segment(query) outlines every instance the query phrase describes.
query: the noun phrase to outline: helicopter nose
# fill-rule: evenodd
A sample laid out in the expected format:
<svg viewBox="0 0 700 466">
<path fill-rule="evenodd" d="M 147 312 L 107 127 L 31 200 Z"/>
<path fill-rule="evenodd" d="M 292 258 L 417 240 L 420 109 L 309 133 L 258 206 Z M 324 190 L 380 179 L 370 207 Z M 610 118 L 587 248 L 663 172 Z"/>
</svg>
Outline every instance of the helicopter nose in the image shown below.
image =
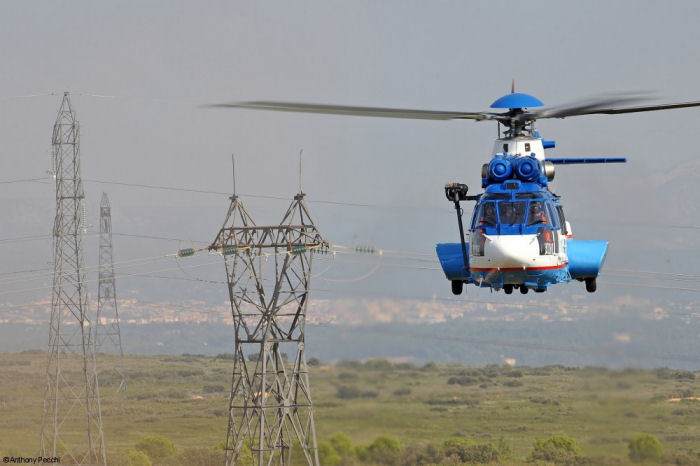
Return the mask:
<svg viewBox="0 0 700 466">
<path fill-rule="evenodd" d="M 488 260 L 492 267 L 507 268 L 522 268 L 532 266 L 539 256 L 539 246 L 535 235 L 502 235 L 498 236 L 487 236 L 484 251 L 484 257 Z"/>
</svg>

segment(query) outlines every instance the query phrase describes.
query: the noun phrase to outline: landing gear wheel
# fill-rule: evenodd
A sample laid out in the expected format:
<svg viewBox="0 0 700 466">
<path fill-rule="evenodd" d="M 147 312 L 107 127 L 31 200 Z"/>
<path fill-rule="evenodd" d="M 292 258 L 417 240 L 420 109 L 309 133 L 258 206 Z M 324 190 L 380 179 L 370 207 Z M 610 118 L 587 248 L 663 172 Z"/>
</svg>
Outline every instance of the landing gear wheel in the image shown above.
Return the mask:
<svg viewBox="0 0 700 466">
<path fill-rule="evenodd" d="M 522 285 L 519 288 L 522 295 L 523 293 L 523 295 L 528 293 L 528 288 L 524 285 Z"/>
<path fill-rule="evenodd" d="M 513 285 L 511 284 L 507 284 L 503 286 L 504 293 L 509 295 L 512 294 L 513 290 Z"/>
<path fill-rule="evenodd" d="M 451 281 L 452 293 L 455 295 L 459 295 L 461 294 L 463 290 L 463 286 L 464 282 L 460 280 L 453 280 Z"/>
<path fill-rule="evenodd" d="M 595 292 L 597 290 L 597 286 L 596 279 L 595 277 L 591 278 L 586 278 L 585 281 L 586 286 L 586 290 L 591 293 Z"/>
</svg>

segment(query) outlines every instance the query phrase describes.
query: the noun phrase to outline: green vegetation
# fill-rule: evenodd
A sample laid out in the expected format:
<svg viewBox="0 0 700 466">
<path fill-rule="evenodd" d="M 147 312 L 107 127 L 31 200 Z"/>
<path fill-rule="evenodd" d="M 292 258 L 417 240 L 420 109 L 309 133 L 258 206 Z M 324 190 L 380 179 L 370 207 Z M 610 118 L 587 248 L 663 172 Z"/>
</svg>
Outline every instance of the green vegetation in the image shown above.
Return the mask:
<svg viewBox="0 0 700 466">
<path fill-rule="evenodd" d="M 152 462 L 149 458 L 147 454 L 139 450 L 130 449 L 126 451 L 124 462 L 126 466 L 151 466 Z"/>
<path fill-rule="evenodd" d="M 364 464 L 384 465 L 466 464 L 601 464 L 630 465 L 636 462 L 700 466 L 700 372 L 665 369 L 616 371 L 598 368 L 483 366 L 394 364 L 384 359 L 365 362 L 344 361 L 332 367 L 315 360 L 310 374 L 320 461 L 325 465 L 346 466 Z M 222 465 L 228 417 L 228 397 L 232 360 L 223 354 L 214 358 L 191 354 L 179 356 L 126 356 L 125 363 L 128 385 L 127 402 L 116 392 L 120 378 L 106 369 L 100 373 L 103 420 L 109 465 Z M 44 390 L 45 355 L 39 351 L 20 354 L 0 354 L 0 406 L 3 421 L 0 425 L 0 454 L 17 456 L 33 456 L 38 446 Z M 249 444 L 245 443 L 240 465 L 251 459 Z M 98 362 L 106 366 L 111 356 L 99 355 Z"/>
<path fill-rule="evenodd" d="M 155 435 L 157 436 L 152 436 L 146 437 L 136 443 L 135 446 L 136 450 L 140 451 L 146 454 L 151 461 L 156 463 L 160 462 L 166 458 L 175 454 L 175 445 L 168 439 L 164 437 Z"/>
<path fill-rule="evenodd" d="M 640 433 L 631 440 L 629 444 L 629 458 L 633 461 L 637 462 L 652 461 L 659 461 L 663 456 L 663 447 L 660 441 L 653 435 L 646 433 Z"/>
<path fill-rule="evenodd" d="M 555 435 L 545 440 L 540 439 L 534 442 L 533 449 L 528 458 L 531 461 L 539 461 L 539 460 L 552 462 L 556 464 L 573 464 L 577 462 L 577 458 L 581 455 L 581 450 L 574 439 L 568 436 L 562 435 Z"/>
</svg>

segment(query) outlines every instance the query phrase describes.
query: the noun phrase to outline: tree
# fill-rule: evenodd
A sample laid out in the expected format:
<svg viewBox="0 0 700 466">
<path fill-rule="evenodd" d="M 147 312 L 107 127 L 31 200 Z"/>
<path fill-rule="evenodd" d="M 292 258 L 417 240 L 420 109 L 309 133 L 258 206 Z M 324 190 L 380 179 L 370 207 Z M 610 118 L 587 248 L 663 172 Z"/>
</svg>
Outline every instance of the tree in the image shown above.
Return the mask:
<svg viewBox="0 0 700 466">
<path fill-rule="evenodd" d="M 445 454 L 442 448 L 432 444 L 417 446 L 408 446 L 401 458 L 401 464 L 408 466 L 414 466 L 431 465 L 444 464 L 445 460 Z"/>
<path fill-rule="evenodd" d="M 318 445 L 318 455 L 320 464 L 323 465 L 334 466 L 340 462 L 341 457 L 338 453 L 329 442 L 321 441 Z"/>
<path fill-rule="evenodd" d="M 125 466 L 151 466 L 152 463 L 148 456 L 143 452 L 138 450 L 128 449 L 125 455 Z"/>
<path fill-rule="evenodd" d="M 357 455 L 360 460 L 383 464 L 394 464 L 398 462 L 400 454 L 403 449 L 398 440 L 388 436 L 379 436 L 371 444 L 365 447 L 357 447 Z"/>
<path fill-rule="evenodd" d="M 176 450 L 174 444 L 167 438 L 160 436 L 148 436 L 136 443 L 135 448 L 148 456 L 152 462 L 158 462 L 174 454 Z"/>
<path fill-rule="evenodd" d="M 654 461 L 662 459 L 663 454 L 663 447 L 661 443 L 654 435 L 646 433 L 639 433 L 629 442 L 629 458 L 635 462 L 640 462 L 652 460 Z"/>
<path fill-rule="evenodd" d="M 576 460 L 576 457 L 580 455 L 581 451 L 574 439 L 565 435 L 555 435 L 545 440 L 541 439 L 536 440 L 533 445 L 533 449 L 528 457 L 528 461 L 538 461 L 538 460 L 555 462 L 555 464 L 570 463 Z"/>
<path fill-rule="evenodd" d="M 444 450 L 446 455 L 459 461 L 465 463 L 487 463 L 500 461 L 500 454 L 498 450 L 490 444 L 477 444 L 472 440 L 468 438 L 450 438 L 444 442 Z"/>
<path fill-rule="evenodd" d="M 334 432 L 329 439 L 330 444 L 339 455 L 343 457 L 353 456 L 355 452 L 355 447 L 352 441 L 349 436 L 342 432 Z"/>
</svg>

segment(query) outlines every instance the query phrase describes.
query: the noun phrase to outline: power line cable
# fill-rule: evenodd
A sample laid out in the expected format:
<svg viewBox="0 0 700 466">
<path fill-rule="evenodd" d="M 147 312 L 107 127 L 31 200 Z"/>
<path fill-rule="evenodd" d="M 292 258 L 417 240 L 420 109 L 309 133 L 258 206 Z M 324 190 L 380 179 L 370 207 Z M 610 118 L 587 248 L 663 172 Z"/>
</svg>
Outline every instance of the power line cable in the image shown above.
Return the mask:
<svg viewBox="0 0 700 466">
<path fill-rule="evenodd" d="M 41 97 L 54 96 L 58 95 L 58 94 L 51 92 L 47 93 L 27 94 L 10 96 L 0 97 L 0 102 L 8 102 L 12 100 Z"/>
<path fill-rule="evenodd" d="M 115 275 L 115 279 L 122 279 L 134 277 L 142 277 L 157 273 L 181 269 L 181 267 L 172 267 L 170 268 L 144 272 L 126 273 Z M 33 291 L 48 290 L 52 289 L 53 285 L 46 286 L 16 290 L 4 291 L 0 291 L 0 295 L 4 295 L 16 293 L 20 293 Z M 194 268 L 212 265 L 216 264 L 220 266 L 220 261 L 212 262 L 201 264 L 190 265 L 183 268 Z M 86 284 L 99 282 L 99 279 L 88 279 L 79 283 L 84 285 Z"/>
<path fill-rule="evenodd" d="M 32 178 L 22 179 L 10 180 L 0 181 L 0 184 L 12 184 L 29 182 L 33 182 L 42 181 L 50 179 L 51 178 L 44 177 L 40 177 L 42 178 Z"/>
<path fill-rule="evenodd" d="M 85 178 L 81 181 L 85 182 L 143 188 L 204 194 L 231 196 L 230 192 L 217 191 L 191 188 L 186 188 L 114 181 L 91 179 Z M 427 206 L 391 204 L 370 204 L 329 200 L 320 200 L 308 199 L 307 202 L 314 203 L 356 207 L 378 208 L 383 209 L 393 209 L 397 208 L 404 209 L 424 209 L 432 211 L 440 211 L 443 213 L 451 215 L 451 211 L 446 208 L 435 208 Z M 700 225 L 690 225 L 659 223 L 608 221 L 603 222 L 599 221 L 584 219 L 580 219 L 577 221 L 586 224 L 597 224 L 621 226 L 631 226 L 655 228 L 681 229 L 700 230 Z M 243 197 L 277 200 L 291 201 L 292 199 L 287 197 L 279 196 L 248 194 L 239 194 Z M 41 178 L 35 178 L 1 181 L 0 184 L 43 181 L 53 179 L 51 178 L 43 177 Z"/>
<path fill-rule="evenodd" d="M 393 264 L 379 261 L 368 274 L 364 274 L 363 276 L 346 279 L 332 279 L 321 277 L 321 279 L 330 282 L 353 282 L 360 281 L 367 278 L 377 272 L 381 267 L 417 270 L 422 270 L 439 271 L 440 267 L 430 267 L 416 266 L 401 264 Z M 115 262 L 115 268 L 119 268 L 138 265 L 179 255 L 173 253 L 160 256 L 155 256 L 132 259 L 128 261 Z M 610 284 L 621 286 L 630 286 L 669 290 L 693 292 L 700 292 L 700 290 L 693 288 L 643 284 L 637 283 L 629 283 L 607 282 Z M 352 246 L 332 245 L 339 250 L 332 252 L 335 254 L 350 255 L 357 251 L 357 246 L 354 252 Z M 0 282 L 9 283 L 16 281 L 27 281 L 27 276 L 20 279 L 0 279 Z M 403 259 L 420 261 L 423 259 L 417 259 L 399 255 L 398 254 L 397 259 Z M 37 276 L 36 279 L 41 278 L 49 278 L 48 273 L 41 277 Z M 96 269 L 96 265 L 92 267 L 86 267 L 86 270 Z M 372 250 L 383 253 L 384 251 L 380 249 Z M 285 254 L 288 252 L 283 252 L 279 254 Z M 647 272 L 653 274 L 657 272 Z M 269 254 L 264 255 L 269 256 Z"/>
<path fill-rule="evenodd" d="M 144 184 L 119 182 L 103 180 L 89 179 L 83 179 L 84 182 L 88 182 L 102 184 L 106 184 L 153 189 L 184 192 L 203 194 L 221 195 L 230 197 L 231 193 L 229 192 L 206 190 L 190 188 L 183 188 Z M 372 207 L 371 205 L 358 203 L 344 202 L 325 200 L 312 200 L 310 199 L 306 202 L 314 203 L 360 207 Z M 242 197 L 266 199 L 290 201 L 293 199 L 287 197 L 266 195 L 246 194 L 242 193 L 238 195 Z"/>
<path fill-rule="evenodd" d="M 137 258 L 123 261 L 115 262 L 115 270 L 127 267 L 131 267 L 150 263 L 154 263 L 160 260 L 166 259 L 173 256 L 173 254 L 167 254 L 163 255 Z M 14 283 L 12 282 L 22 281 L 44 279 L 49 279 L 55 275 L 51 272 L 48 273 L 36 274 L 23 277 L 4 278 L 0 279 L 0 284 Z M 98 266 L 92 265 L 84 267 L 85 272 L 91 272 L 100 268 Z M 68 273 L 63 273 L 61 277 L 68 277 L 72 275 Z M 46 270 L 51 271 L 54 269 L 38 269 L 41 270 Z M 11 273 L 10 271 L 5 274 Z"/>
</svg>

